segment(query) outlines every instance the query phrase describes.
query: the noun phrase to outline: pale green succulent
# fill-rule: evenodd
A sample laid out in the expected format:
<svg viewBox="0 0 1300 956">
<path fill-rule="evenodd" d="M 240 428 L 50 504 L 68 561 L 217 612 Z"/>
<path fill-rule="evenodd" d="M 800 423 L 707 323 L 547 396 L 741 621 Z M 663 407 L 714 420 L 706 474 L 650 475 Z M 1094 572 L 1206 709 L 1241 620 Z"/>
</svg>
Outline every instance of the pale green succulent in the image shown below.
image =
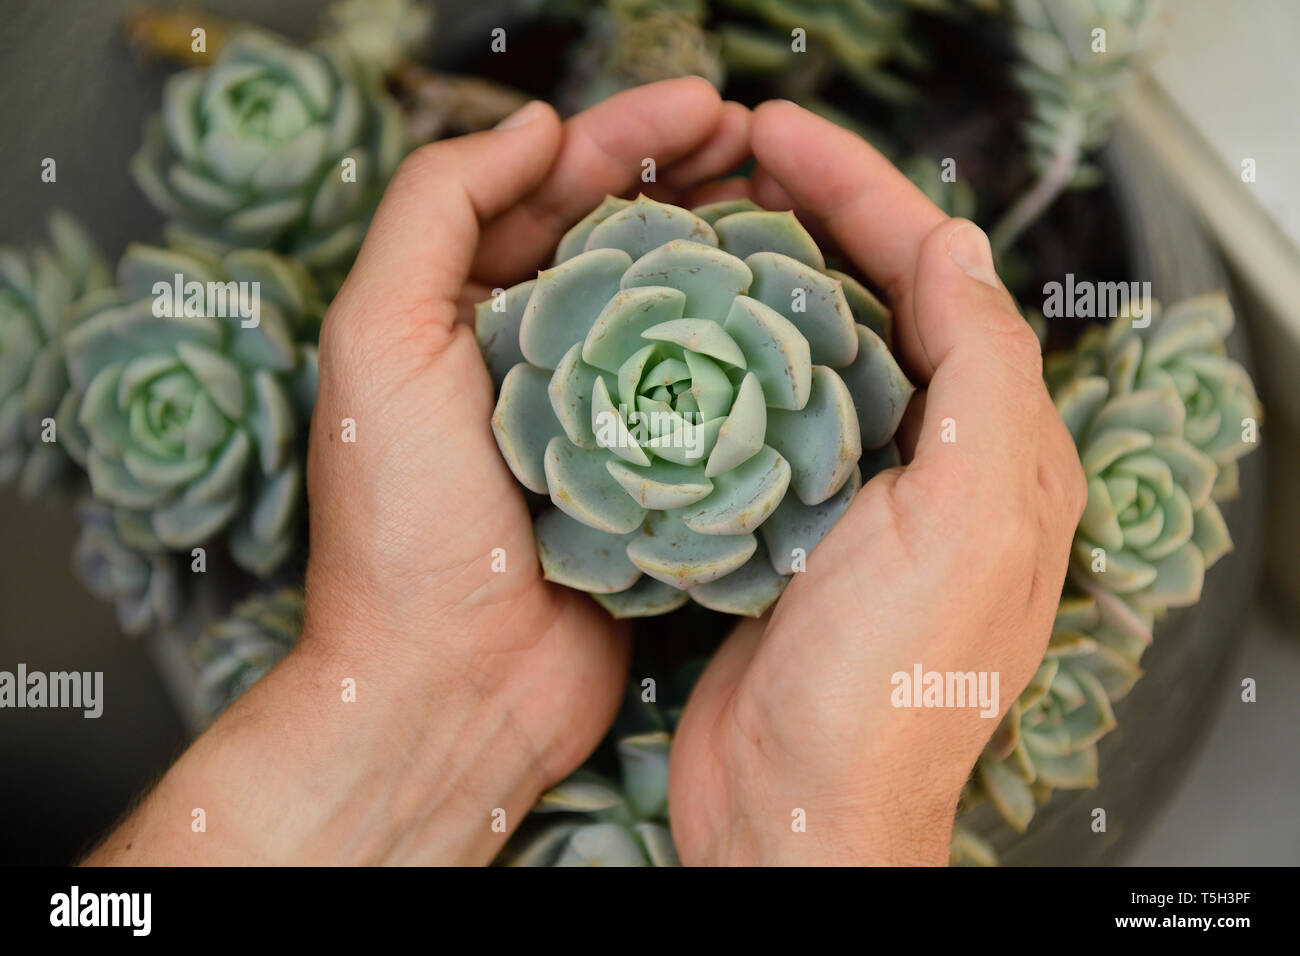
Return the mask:
<svg viewBox="0 0 1300 956">
<path fill-rule="evenodd" d="M 183 604 L 182 589 L 175 556 L 164 550 L 151 547 L 147 540 L 133 546 L 133 529 L 129 524 L 119 528 L 115 509 L 89 498 L 78 506 L 81 528 L 74 550 L 73 567 L 80 581 L 96 597 L 114 604 L 118 622 L 124 633 L 134 636 L 142 634 L 157 626 L 171 624 L 178 618 Z"/>
<path fill-rule="evenodd" d="M 21 493 L 29 497 L 44 491 L 67 470 L 67 459 L 55 431 L 47 429 L 68 386 L 62 343 L 72 303 L 85 294 L 111 284 L 111 275 L 83 229 L 65 213 L 54 213 L 49 222 L 51 248 L 37 248 L 26 254 L 7 248 L 0 249 L 0 483 L 18 480 Z"/>
<path fill-rule="evenodd" d="M 891 440 L 913 390 L 883 340 L 853 315 L 852 306 L 875 301 L 845 289 L 853 280 L 826 271 L 821 252 L 792 214 L 764 211 L 743 200 L 690 211 L 640 198 L 634 202 L 610 197 L 570 231 L 560 243 L 554 267 L 478 306 L 477 331 L 490 370 L 501 389 L 491 424 L 505 460 L 521 483 L 555 503 L 534 522 L 538 551 L 546 578 L 593 594 L 615 616 L 644 616 L 670 611 L 691 599 L 716 610 L 757 616 L 775 601 L 793 572 L 844 512 L 861 484 L 860 458 L 868 475 L 894 462 Z"/>
<path fill-rule="evenodd" d="M 191 651 L 198 668 L 196 711 L 201 723 L 206 724 L 214 719 L 285 656 L 300 637 L 303 623 L 305 600 L 302 589 L 284 588 L 272 592 L 251 596 L 237 605 L 228 618 L 209 624 Z"/>
<path fill-rule="evenodd" d="M 338 54 L 361 74 L 377 80 L 397 67 L 401 61 L 426 45 L 433 31 L 435 15 L 432 5 L 420 0 L 336 0 L 326 8 L 324 45 Z"/>
<path fill-rule="evenodd" d="M 1066 376 L 1105 375 L 1119 394 L 1159 387 L 1174 389 L 1184 405 L 1183 437 L 1214 461 L 1219 469 L 1212 496 L 1220 501 L 1235 497 L 1239 483 L 1237 461 L 1255 447 L 1262 410 L 1249 374 L 1241 365 L 1227 356 L 1224 342 L 1235 322 L 1227 294 L 1217 292 L 1185 300 L 1164 311 L 1154 302 L 1145 329 L 1122 319 L 1105 328 L 1092 327 L 1081 337 L 1074 352 L 1055 357 L 1044 367 L 1050 383 Z"/>
<path fill-rule="evenodd" d="M 1038 178 L 1034 186 L 1019 199 L 989 233 L 995 253 L 1005 252 L 1063 189 L 1095 187 L 1101 180 L 1101 169 L 1085 161 L 1086 155 L 1104 144 L 1110 132 L 1121 96 L 1144 65 L 1158 37 L 1160 0 L 1007 0 L 1014 38 L 1022 61 L 1011 74 L 1029 102 L 1029 116 L 1023 127 L 1030 166 Z"/>
<path fill-rule="evenodd" d="M 979 761 L 965 800 L 968 805 L 986 797 L 1011 827 L 1022 833 L 1032 818 L 1036 802 L 1044 803 L 1055 788 L 1074 789 L 1096 786 L 1098 769 L 1097 741 L 1116 726 L 1111 703 L 1125 696 L 1141 674 L 1137 661 L 1151 640 L 1152 613 L 1131 607 L 1115 595 L 1101 592 L 1095 597 L 1067 591 L 1058 610 L 1049 645 L 1039 670 L 1006 714 Z"/>
<path fill-rule="evenodd" d="M 555 821 L 546 824 L 506 855 L 505 862 L 517 866 L 680 866 L 667 821 L 668 769 L 671 734 L 662 730 L 627 736 L 618 741 L 617 750 L 622 780 L 618 784 L 589 771 L 580 771 L 542 796 L 532 813 L 557 816 Z"/>
<path fill-rule="evenodd" d="M 1131 392 L 1116 388 L 1102 375 L 1071 379 L 1054 394 L 1057 408 L 1075 440 L 1087 481 L 1088 500 L 1073 543 L 1074 570 L 1101 588 L 1126 597 L 1132 604 L 1155 610 L 1193 604 L 1199 599 L 1205 570 L 1232 548 L 1225 522 L 1211 495 L 1219 471 L 1215 462 L 1183 437 L 1186 411 L 1177 391 L 1168 383 Z"/>
<path fill-rule="evenodd" d="M 566 111 L 577 112 L 625 89 L 670 78 L 697 75 L 721 89 L 724 74 L 716 39 L 702 26 L 706 11 L 704 0 L 674 0 L 666 3 L 647 0 L 607 0 L 592 7 L 585 15 L 586 33 L 574 50 L 573 61 L 560 96 Z"/>
<path fill-rule="evenodd" d="M 119 510 L 119 526 L 128 523 L 152 547 L 188 551 L 227 531 L 232 558 L 246 570 L 266 576 L 289 554 L 303 494 L 300 447 L 315 393 L 316 347 L 299 343 L 294 336 L 310 337 L 320 310 L 312 283 L 301 267 L 263 251 L 234 252 L 220 260 L 135 244 L 124 255 L 118 267 L 118 286 L 84 299 L 65 343 L 71 388 L 59 407 L 58 434 L 69 454 L 88 471 L 95 497 Z M 252 318 L 244 318 L 235 306 L 242 287 Z M 173 292 L 178 282 L 185 295 L 178 314 Z"/>
<path fill-rule="evenodd" d="M 404 134 L 397 104 L 377 86 L 357 80 L 322 51 L 294 46 L 263 32 L 247 30 L 233 36 L 217 55 L 212 67 L 191 69 L 170 77 L 164 91 L 162 113 L 146 127 L 144 146 L 129 165 L 133 176 L 150 200 L 168 219 L 167 234 L 171 244 L 217 253 L 239 248 L 264 248 L 292 255 L 315 271 L 345 268 L 358 248 L 377 200 L 404 151 Z"/>
<path fill-rule="evenodd" d="M 723 22 L 716 27 L 722 39 L 722 54 L 728 69 L 743 74 L 781 71 L 798 84 L 803 76 L 815 77 L 829 67 L 837 68 L 867 93 L 891 101 L 909 100 L 914 90 L 885 69 L 892 61 L 919 67 L 927 59 L 913 39 L 911 19 L 914 12 L 923 8 L 946 10 L 951 6 L 941 0 L 846 0 L 830 3 L 819 0 L 717 0 L 711 5 L 720 11 L 735 12 L 749 18 L 749 23 Z M 807 47 L 803 53 L 792 48 L 794 30 L 802 30 Z"/>
</svg>

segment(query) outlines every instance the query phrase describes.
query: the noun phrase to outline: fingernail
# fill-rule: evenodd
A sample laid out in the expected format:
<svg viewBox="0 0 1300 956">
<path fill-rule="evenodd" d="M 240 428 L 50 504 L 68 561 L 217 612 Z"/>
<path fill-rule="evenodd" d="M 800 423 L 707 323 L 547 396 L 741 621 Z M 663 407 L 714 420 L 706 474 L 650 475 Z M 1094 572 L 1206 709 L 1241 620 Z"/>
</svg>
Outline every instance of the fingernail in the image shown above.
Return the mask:
<svg viewBox="0 0 1300 956">
<path fill-rule="evenodd" d="M 971 223 L 966 222 L 954 229 L 947 239 L 947 249 L 952 260 L 968 275 L 995 288 L 1001 288 L 995 269 L 989 240 L 980 228 Z"/>
<path fill-rule="evenodd" d="M 541 103 L 535 100 L 528 103 L 500 121 L 493 129 L 504 130 L 518 127 L 527 124 L 540 116 Z"/>
</svg>

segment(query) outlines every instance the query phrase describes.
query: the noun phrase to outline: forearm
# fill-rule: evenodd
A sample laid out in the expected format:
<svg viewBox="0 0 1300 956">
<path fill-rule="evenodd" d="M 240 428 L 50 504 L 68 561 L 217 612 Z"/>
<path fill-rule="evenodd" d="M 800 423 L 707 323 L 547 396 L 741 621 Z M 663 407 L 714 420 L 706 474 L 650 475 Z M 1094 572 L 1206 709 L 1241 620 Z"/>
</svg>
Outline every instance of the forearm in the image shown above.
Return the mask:
<svg viewBox="0 0 1300 956">
<path fill-rule="evenodd" d="M 502 810 L 512 830 L 545 784 L 512 721 L 512 710 L 505 702 L 482 699 L 462 681 L 443 688 L 403 674 L 400 667 L 376 674 L 360 660 L 345 660 L 304 640 L 298 649 L 222 716 L 181 758 L 142 803 L 85 862 L 102 865 L 384 863 L 482 864 L 491 861 L 508 835 L 493 827 L 495 811 Z M 345 700 L 344 679 L 355 679 L 355 700 Z"/>
</svg>

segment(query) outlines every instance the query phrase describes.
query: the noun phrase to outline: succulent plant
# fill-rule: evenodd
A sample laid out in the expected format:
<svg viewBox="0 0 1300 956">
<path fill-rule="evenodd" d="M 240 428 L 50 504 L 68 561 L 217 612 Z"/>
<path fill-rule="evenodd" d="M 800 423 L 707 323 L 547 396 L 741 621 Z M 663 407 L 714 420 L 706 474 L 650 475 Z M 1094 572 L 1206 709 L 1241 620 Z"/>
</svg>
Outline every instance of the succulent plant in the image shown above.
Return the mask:
<svg viewBox="0 0 1300 956">
<path fill-rule="evenodd" d="M 119 529 L 114 509 L 92 499 L 87 499 L 78 506 L 81 530 L 75 546 L 73 563 L 76 574 L 86 589 L 100 599 L 114 604 L 119 625 L 126 634 L 134 636 L 142 634 L 155 626 L 171 624 L 179 617 L 183 602 L 181 585 L 174 555 L 160 549 L 151 548 L 146 540 L 139 548 L 132 546 L 132 528 L 128 525 Z"/>
<path fill-rule="evenodd" d="M 987 797 L 1005 821 L 1022 833 L 1034 814 L 1035 802 L 1044 803 L 1055 788 L 1076 789 L 1096 786 L 1098 768 L 1097 741 L 1116 726 L 1111 703 L 1125 696 L 1141 674 L 1137 661 L 1151 640 L 1152 615 L 1127 605 L 1118 596 L 1103 593 L 1095 597 L 1068 591 L 1060 603 L 1044 660 L 1027 687 L 1008 710 L 978 763 L 966 801 L 967 805 Z"/>
<path fill-rule="evenodd" d="M 609 197 L 561 240 L 553 267 L 477 306 L 477 334 L 500 392 L 491 423 L 503 456 L 521 484 L 555 503 L 534 522 L 538 551 L 547 579 L 592 593 L 615 616 L 647 616 L 678 608 L 689 599 L 727 613 L 758 615 L 780 595 L 788 579 L 845 510 L 865 477 L 894 462 L 891 440 L 913 389 L 880 337 L 852 309 L 870 309 L 875 300 L 844 274 L 826 272 L 821 251 L 791 213 L 766 212 L 743 200 L 688 211 L 641 197 L 634 202 Z"/>
<path fill-rule="evenodd" d="M 1154 302 L 1145 328 L 1128 321 L 1115 321 L 1107 328 L 1089 327 L 1072 352 L 1054 357 L 1044 368 L 1050 382 L 1061 383 L 1066 376 L 1104 375 L 1119 394 L 1164 386 L 1176 392 L 1185 408 L 1183 437 L 1215 462 L 1219 469 L 1212 496 L 1219 502 L 1236 496 L 1239 482 L 1237 461 L 1255 447 L 1250 422 L 1258 426 L 1262 411 L 1248 371 L 1227 356 L 1224 342 L 1235 322 L 1227 294 L 1217 292 L 1185 300 L 1164 311 Z"/>
<path fill-rule="evenodd" d="M 301 267 L 263 251 L 233 252 L 220 259 L 133 244 L 118 265 L 118 286 L 85 298 L 64 341 L 71 387 L 59 407 L 58 434 L 68 453 L 88 471 L 95 497 L 119 510 L 118 527 L 128 524 L 149 547 L 188 551 L 228 529 L 232 558 L 250 572 L 265 576 L 289 554 L 303 490 L 299 444 L 315 393 L 316 347 L 295 342 L 295 335 L 309 336 L 319 309 L 312 283 Z"/>
<path fill-rule="evenodd" d="M 913 95 L 912 87 L 884 68 L 893 61 L 919 67 L 927 59 L 914 41 L 910 27 L 913 12 L 922 8 L 943 8 L 947 6 L 934 0 L 849 0 L 832 4 L 819 0 L 715 0 L 715 9 L 743 15 L 743 22 L 722 22 L 717 28 L 722 40 L 723 57 L 728 69 L 741 73 L 783 72 L 795 83 L 804 83 L 832 67 L 839 70 L 868 94 L 893 102 L 905 101 Z M 792 47 L 792 30 L 802 29 L 806 38 L 806 52 L 796 53 Z"/>
<path fill-rule="evenodd" d="M 0 249 L 0 483 L 18 480 L 21 493 L 30 497 L 48 488 L 66 469 L 67 461 L 55 428 L 51 441 L 42 440 L 68 385 L 62 341 L 71 304 L 81 296 L 111 283 L 111 275 L 83 229 L 65 213 L 54 213 L 48 222 L 52 248 L 36 248 L 27 255 L 10 248 Z"/>
<path fill-rule="evenodd" d="M 374 205 L 404 152 L 404 135 L 397 105 L 376 85 L 357 80 L 321 50 L 297 47 L 260 31 L 246 30 L 235 34 L 219 51 L 212 66 L 187 70 L 170 77 L 164 91 L 162 113 L 146 127 L 144 145 L 131 162 L 131 174 L 150 200 L 168 219 L 168 242 L 213 254 L 240 248 L 263 248 L 291 254 L 315 271 L 345 268 L 358 248 Z"/>
<path fill-rule="evenodd" d="M 542 796 L 532 813 L 558 817 L 505 857 L 510 866 L 680 866 L 666 819 L 670 736 L 666 731 L 653 731 L 623 738 L 616 744 L 621 765 L 621 783 L 615 783 L 588 771 L 580 771 Z"/>
<path fill-rule="evenodd" d="M 1155 329 L 1149 337 L 1129 338 L 1124 326 L 1132 328 L 1132 319 L 1121 316 L 1113 322 L 1110 335 L 1120 346 L 1108 366 L 1112 376 L 1086 374 L 1086 367 L 1056 389 L 1053 398 L 1075 441 L 1088 483 L 1088 500 L 1074 540 L 1074 572 L 1104 590 L 1125 596 L 1130 603 L 1156 612 L 1198 601 L 1205 570 L 1233 547 L 1225 523 L 1212 495 L 1220 471 L 1216 461 L 1186 438 L 1188 409 L 1180 390 L 1190 387 L 1180 373 L 1175 376 L 1161 363 L 1170 348 L 1187 341 L 1188 326 L 1177 321 L 1166 335 Z M 1197 417 L 1216 424 L 1220 419 L 1198 399 L 1206 394 L 1189 391 Z M 1150 363 L 1142 362 L 1144 342 L 1150 350 Z"/>
<path fill-rule="evenodd" d="M 211 624 L 203 632 L 192 651 L 198 670 L 196 708 L 199 719 L 206 726 L 286 655 L 299 638 L 302 629 L 305 601 L 302 589 L 282 588 L 272 592 L 251 596 L 237 605 L 229 617 Z"/>
<path fill-rule="evenodd" d="M 706 12 L 705 0 L 672 0 L 668 2 L 645 0 L 605 0 L 585 12 L 585 34 L 575 50 L 560 99 L 567 112 L 578 112 L 624 89 L 665 79 L 691 75 L 701 76 L 720 89 L 724 75 L 716 38 L 702 27 Z"/>
<path fill-rule="evenodd" d="M 1144 63 L 1158 35 L 1157 20 L 1161 0 L 1011 0 L 1007 5 L 1022 62 L 1012 75 L 1029 101 L 1029 114 L 1024 134 L 1030 164 L 1038 178 L 1034 186 L 1019 199 L 989 234 L 995 253 L 1006 251 L 1063 189 L 1095 186 L 1101 179 L 1100 169 L 1084 161 L 1086 154 L 1102 145 L 1108 136 L 1120 96 Z"/>
<path fill-rule="evenodd" d="M 431 36 L 435 19 L 434 10 L 429 4 L 418 0 L 335 0 L 326 10 L 325 45 L 336 52 L 362 74 L 376 80 L 392 70 L 406 57 L 425 45 Z"/>
</svg>

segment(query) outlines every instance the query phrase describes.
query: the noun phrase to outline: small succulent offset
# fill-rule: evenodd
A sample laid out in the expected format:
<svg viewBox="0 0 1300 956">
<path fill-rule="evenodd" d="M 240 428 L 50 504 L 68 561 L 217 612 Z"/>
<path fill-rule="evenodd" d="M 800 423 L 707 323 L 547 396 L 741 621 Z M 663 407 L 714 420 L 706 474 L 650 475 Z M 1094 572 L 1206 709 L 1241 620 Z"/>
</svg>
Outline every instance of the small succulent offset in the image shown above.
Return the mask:
<svg viewBox="0 0 1300 956">
<path fill-rule="evenodd" d="M 48 441 L 43 438 L 68 385 L 62 342 L 71 305 L 81 296 L 110 284 L 111 274 L 81 226 L 64 213 L 54 213 L 49 222 L 51 248 L 37 248 L 27 254 L 8 248 L 0 249 L 0 483 L 18 480 L 21 493 L 31 497 L 48 489 L 66 470 L 67 459 L 58 440 L 57 427 Z"/>
<path fill-rule="evenodd" d="M 168 217 L 168 242 L 216 254 L 238 248 L 264 248 L 292 255 L 313 271 L 345 268 L 358 248 L 375 204 L 405 149 L 402 120 L 396 104 L 379 86 L 355 78 L 322 50 L 293 46 L 261 31 L 246 30 L 233 36 L 219 52 L 210 68 L 193 68 L 170 77 L 165 87 L 162 114 L 147 125 L 143 147 L 130 164 L 132 175 L 153 204 Z"/>
<path fill-rule="evenodd" d="M 554 505 L 534 522 L 538 551 L 546 578 L 590 593 L 615 616 L 648 616 L 673 610 L 689 600 L 727 613 L 759 615 L 777 599 L 789 578 L 847 508 L 865 478 L 895 461 L 891 441 L 913 389 L 873 326 L 887 331 L 886 312 L 868 291 L 843 273 L 827 271 L 820 249 L 791 213 L 765 211 L 743 199 L 690 211 L 639 197 L 635 202 L 609 197 L 561 240 L 553 267 L 477 306 L 477 335 L 500 391 L 491 424 L 506 462 L 526 489 L 549 496 Z"/>
<path fill-rule="evenodd" d="M 73 566 L 78 577 L 87 590 L 100 599 L 114 604 L 119 625 L 126 634 L 137 637 L 155 626 L 172 624 L 178 617 L 183 603 L 181 581 L 174 555 L 145 541 L 134 542 L 130 523 L 119 528 L 114 508 L 88 498 L 79 505 L 81 530 L 74 549 Z"/>
<path fill-rule="evenodd" d="M 208 724 L 284 657 L 301 636 L 306 597 L 301 589 L 283 588 L 272 592 L 251 596 L 237 605 L 230 617 L 210 624 L 197 641 L 192 652 L 198 668 L 197 716 L 203 725 Z"/>
<path fill-rule="evenodd" d="M 668 767 L 671 738 L 667 731 L 652 731 L 624 737 L 616 743 L 622 778 L 618 784 L 589 771 L 580 771 L 543 795 L 531 813 L 545 816 L 556 815 L 556 820 L 544 826 L 505 860 L 514 866 L 680 866 L 667 821 Z"/>
<path fill-rule="evenodd" d="M 266 576 L 289 554 L 302 495 L 301 440 L 315 394 L 316 348 L 295 338 L 311 338 L 320 310 L 312 282 L 300 266 L 263 251 L 240 251 L 219 259 L 134 244 L 118 264 L 118 285 L 82 299 L 65 340 L 70 388 L 60 405 L 57 421 L 60 442 L 89 475 L 95 497 L 117 509 L 117 527 L 131 527 L 136 548 L 190 550 L 228 529 L 232 558 L 251 573 Z"/>
</svg>

